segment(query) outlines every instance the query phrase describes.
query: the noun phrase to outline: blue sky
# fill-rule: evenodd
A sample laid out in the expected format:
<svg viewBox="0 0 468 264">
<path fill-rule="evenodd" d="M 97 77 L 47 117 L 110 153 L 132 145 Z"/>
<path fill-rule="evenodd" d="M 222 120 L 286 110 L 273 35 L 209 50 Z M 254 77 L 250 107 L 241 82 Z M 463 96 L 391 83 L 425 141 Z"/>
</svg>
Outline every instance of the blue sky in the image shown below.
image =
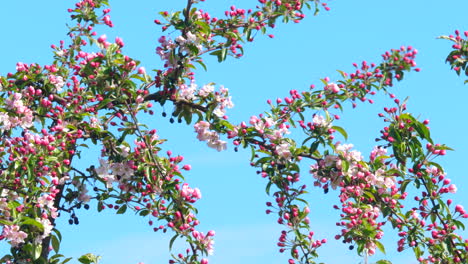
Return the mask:
<svg viewBox="0 0 468 264">
<path fill-rule="evenodd" d="M 466 0 L 438 1 L 432 0 L 392 1 L 356 0 L 352 1 L 331 1 L 327 4 L 333 9 L 314 18 L 310 12 L 301 24 L 278 25 L 274 32 L 276 38 L 258 37 L 254 43 L 245 45 L 246 55 L 240 60 L 229 58 L 223 65 L 207 57 L 208 72 L 197 72 L 198 85 L 210 82 L 224 85 L 230 89 L 236 106 L 228 113 L 233 121 L 242 121 L 267 109 L 266 99 L 287 96 L 290 89 L 305 90 L 312 84 L 320 84 L 319 79 L 328 76 L 333 80 L 339 77 L 335 70 L 352 71 L 352 62 L 380 62 L 380 54 L 389 49 L 411 44 L 420 51 L 416 62 L 423 71 L 409 74 L 405 81 L 396 85 L 393 92 L 401 98 L 410 97 L 408 104 L 409 111 L 431 121 L 430 125 L 433 138 L 436 142 L 447 144 L 456 150 L 439 160 L 445 167 L 448 175 L 460 190 L 453 200 L 468 205 L 468 183 L 464 167 L 468 153 L 468 143 L 464 134 L 468 127 L 466 120 L 468 89 L 444 62 L 452 43 L 435 38 L 440 35 L 453 33 L 455 29 L 468 30 L 466 15 L 468 4 Z M 276 242 L 280 229 L 274 216 L 265 215 L 265 202 L 270 199 L 264 193 L 265 180 L 255 174 L 255 170 L 249 166 L 249 151 L 235 153 L 232 148 L 220 154 L 196 139 L 192 127 L 173 125 L 158 116 L 146 121 L 159 130 L 161 137 L 169 139 L 165 147 L 183 156 L 193 169 L 186 175 L 187 182 L 202 189 L 203 198 L 198 202 L 201 230 L 216 230 L 215 255 L 211 257 L 211 263 L 229 264 L 240 263 L 284 263 L 288 256 L 277 253 Z M 144 219 L 133 215 L 115 216 L 108 211 L 98 215 L 94 210 L 79 212 L 80 226 L 68 226 L 66 217 L 58 226 L 64 236 L 62 254 L 75 257 L 90 252 L 103 255 L 102 264 L 121 264 L 144 262 L 148 264 L 167 263 L 168 236 L 152 232 Z M 40 1 L 4 1 L 0 18 L 0 75 L 14 70 L 16 62 L 47 64 L 52 60 L 50 46 L 66 38 L 68 16 L 66 9 L 73 5 L 73 1 L 54 0 Z M 142 61 L 142 65 L 149 69 L 160 66 L 160 60 L 154 52 L 161 31 L 152 22 L 161 10 L 177 10 L 184 6 L 184 1 L 154 1 L 146 0 L 130 1 L 113 0 L 111 4 L 114 29 L 105 32 L 109 37 L 120 36 L 125 40 L 125 51 L 131 56 Z M 320 260 L 326 263 L 359 263 L 363 259 L 332 238 L 340 230 L 334 226 L 338 215 L 331 207 L 336 200 L 332 192 L 325 196 L 320 190 L 312 191 L 310 197 L 312 226 L 318 237 L 326 237 L 330 243 L 322 248 Z M 355 110 L 343 113 L 341 124 L 349 133 L 348 143 L 353 143 L 357 149 L 366 154 L 371 150 L 378 132 L 384 125 L 377 116 L 384 106 L 392 105 L 389 100 L 377 95 L 375 105 L 362 105 Z M 201 8 L 219 14 L 232 5 L 248 9 L 258 2 L 249 0 L 207 0 Z M 415 263 L 410 254 L 396 254 L 395 236 L 386 231 L 387 256 L 378 256 L 398 263 Z M 98 163 L 94 160 L 85 160 L 85 164 Z M 0 255 L 7 251 L 3 245 L 0 249 Z"/>
</svg>

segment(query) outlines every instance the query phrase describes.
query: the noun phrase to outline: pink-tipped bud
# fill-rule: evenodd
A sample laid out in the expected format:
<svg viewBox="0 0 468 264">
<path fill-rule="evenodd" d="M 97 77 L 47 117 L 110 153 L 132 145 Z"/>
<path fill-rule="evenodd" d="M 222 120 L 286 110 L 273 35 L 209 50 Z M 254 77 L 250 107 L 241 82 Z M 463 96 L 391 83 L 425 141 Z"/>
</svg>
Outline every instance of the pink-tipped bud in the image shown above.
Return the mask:
<svg viewBox="0 0 468 264">
<path fill-rule="evenodd" d="M 104 43 L 107 39 L 107 36 L 104 34 L 105 35 L 101 35 L 98 39 L 99 44 L 100 43 Z"/>
<path fill-rule="evenodd" d="M 123 39 L 119 37 L 116 37 L 115 39 L 115 43 L 121 47 L 125 46 L 124 45 Z"/>
</svg>

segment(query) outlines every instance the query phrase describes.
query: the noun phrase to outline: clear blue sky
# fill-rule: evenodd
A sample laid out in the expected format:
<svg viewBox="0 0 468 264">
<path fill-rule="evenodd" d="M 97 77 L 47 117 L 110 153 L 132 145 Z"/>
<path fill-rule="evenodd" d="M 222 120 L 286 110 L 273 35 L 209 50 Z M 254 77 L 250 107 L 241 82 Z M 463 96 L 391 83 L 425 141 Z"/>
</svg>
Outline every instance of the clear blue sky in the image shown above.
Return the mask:
<svg viewBox="0 0 468 264">
<path fill-rule="evenodd" d="M 199 72 L 197 76 L 198 85 L 212 81 L 230 88 L 236 106 L 228 113 L 233 121 L 247 120 L 252 114 L 258 114 L 267 109 L 266 99 L 287 96 L 290 89 L 304 90 L 314 83 L 319 85 L 319 79 L 328 76 L 333 80 L 338 77 L 336 70 L 352 71 L 351 63 L 363 61 L 380 62 L 380 54 L 389 49 L 411 44 L 420 51 L 416 61 L 423 71 L 408 75 L 405 81 L 395 86 L 393 91 L 401 98 L 410 97 L 408 105 L 410 112 L 431 120 L 431 132 L 435 141 L 449 145 L 456 150 L 440 160 L 453 182 L 457 184 L 459 192 L 454 199 L 468 205 L 468 183 L 464 167 L 468 153 L 468 144 L 464 131 L 468 129 L 466 102 L 468 90 L 444 62 L 452 44 L 443 40 L 436 40 L 436 36 L 452 33 L 455 29 L 468 30 L 466 16 L 467 0 L 438 1 L 432 0 L 402 0 L 386 1 L 362 0 L 348 1 L 329 1 L 332 10 L 313 17 L 311 12 L 301 24 L 280 25 L 272 32 L 276 38 L 258 37 L 254 45 L 245 45 L 246 55 L 240 60 L 229 59 L 222 65 L 208 58 L 208 72 Z M 277 253 L 276 244 L 280 228 L 276 223 L 276 217 L 265 215 L 265 202 L 269 200 L 264 192 L 265 180 L 255 174 L 255 170 L 249 167 L 248 151 L 233 152 L 232 147 L 221 154 L 206 147 L 205 143 L 197 141 L 192 127 L 171 124 L 157 115 L 152 120 L 145 120 L 160 131 L 161 137 L 170 139 L 165 146 L 175 152 L 183 155 L 193 168 L 186 176 L 187 182 L 202 189 L 203 198 L 197 203 L 202 230 L 216 230 L 215 255 L 210 258 L 212 264 L 260 263 L 271 264 L 284 263 L 288 256 Z M 108 212 L 98 214 L 93 210 L 79 212 L 80 226 L 69 226 L 66 218 L 58 223 L 64 237 L 62 254 L 75 257 L 90 252 L 103 255 L 102 264 L 122 264 L 143 262 L 147 264 L 167 263 L 168 236 L 152 232 L 145 219 L 133 215 L 115 216 Z M 16 62 L 47 64 L 52 61 L 50 46 L 66 38 L 68 16 L 66 9 L 73 5 L 73 1 L 54 0 L 42 1 L 4 1 L 0 18 L 0 75 L 14 70 Z M 139 59 L 148 70 L 159 65 L 159 59 L 154 52 L 161 30 L 152 23 L 158 11 L 182 9 L 184 1 L 154 1 L 146 0 L 132 1 L 113 0 L 111 14 L 115 26 L 113 30 L 104 32 L 110 37 L 119 36 L 125 40 L 125 51 L 134 58 Z M 312 226 L 318 237 L 325 237 L 331 242 L 319 251 L 325 263 L 358 263 L 363 260 L 332 237 L 340 231 L 335 225 L 338 213 L 330 208 L 336 199 L 331 191 L 328 195 L 313 190 L 310 196 Z M 375 105 L 366 105 L 342 115 L 342 125 L 348 130 L 350 143 L 367 155 L 374 145 L 374 139 L 383 125 L 376 114 L 390 101 L 377 96 Z M 233 4 L 246 9 L 254 6 L 258 2 L 249 0 L 207 0 L 202 9 L 219 14 Z M 415 263 L 410 254 L 396 254 L 395 236 L 386 231 L 387 258 L 395 263 Z M 82 164 L 97 164 L 96 160 L 89 159 Z M 0 256 L 7 252 L 5 247 L 0 246 Z"/>
</svg>

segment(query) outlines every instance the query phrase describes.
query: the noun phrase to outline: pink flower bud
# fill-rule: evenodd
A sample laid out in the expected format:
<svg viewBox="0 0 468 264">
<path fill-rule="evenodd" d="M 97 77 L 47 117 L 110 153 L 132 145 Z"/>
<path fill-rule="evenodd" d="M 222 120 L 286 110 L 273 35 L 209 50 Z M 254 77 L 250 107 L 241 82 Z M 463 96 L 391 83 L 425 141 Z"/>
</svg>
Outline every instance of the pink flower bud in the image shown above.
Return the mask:
<svg viewBox="0 0 468 264">
<path fill-rule="evenodd" d="M 451 193 L 456 193 L 457 192 L 457 188 L 455 184 L 451 184 L 448 188 L 448 191 Z"/>
<path fill-rule="evenodd" d="M 101 35 L 98 39 L 99 44 L 100 43 L 104 43 L 107 39 L 107 36 L 104 34 L 105 35 Z"/>
<path fill-rule="evenodd" d="M 138 70 L 138 74 L 144 75 L 145 73 L 146 75 L 146 71 L 144 67 L 140 67 Z"/>
<path fill-rule="evenodd" d="M 115 43 L 121 47 L 125 46 L 124 45 L 124 43 L 122 39 L 123 38 L 118 37 L 115 38 Z"/>
</svg>

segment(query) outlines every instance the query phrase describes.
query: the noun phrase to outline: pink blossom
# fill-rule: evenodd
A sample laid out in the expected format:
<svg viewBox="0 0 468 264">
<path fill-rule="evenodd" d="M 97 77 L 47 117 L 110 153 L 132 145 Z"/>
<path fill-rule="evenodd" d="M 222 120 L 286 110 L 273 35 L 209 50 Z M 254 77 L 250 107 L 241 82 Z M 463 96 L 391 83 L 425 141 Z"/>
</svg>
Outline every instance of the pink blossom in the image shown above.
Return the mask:
<svg viewBox="0 0 468 264">
<path fill-rule="evenodd" d="M 201 141 L 207 141 L 207 145 L 210 147 L 215 149 L 219 151 L 226 150 L 227 148 L 227 142 L 220 140 L 219 137 L 218 133 L 209 130 L 210 125 L 208 122 L 204 121 L 200 121 L 194 125 L 195 131 L 197 134 L 197 138 Z"/>
<path fill-rule="evenodd" d="M 334 93 L 338 93 L 340 90 L 339 86 L 338 85 L 334 83 L 332 83 L 328 84 L 325 88 L 325 90 L 330 91 Z"/>
<path fill-rule="evenodd" d="M 194 231 L 192 232 L 192 236 L 196 239 L 202 244 L 204 245 L 209 255 L 212 255 L 214 251 L 214 246 L 213 248 L 214 241 L 210 235 L 206 235 L 202 232 Z"/>
<path fill-rule="evenodd" d="M 193 43 L 197 41 L 197 39 L 196 35 L 190 32 L 188 32 L 186 33 L 187 41 L 189 41 Z"/>
<path fill-rule="evenodd" d="M 96 169 L 95 168 L 96 173 L 99 177 L 105 181 L 107 189 L 108 188 L 112 188 L 112 183 L 117 181 L 115 176 L 109 172 L 111 169 L 111 164 L 109 164 L 108 160 L 103 159 L 99 159 L 100 165 L 101 166 Z"/>
<path fill-rule="evenodd" d="M 187 101 L 193 100 L 196 98 L 195 93 L 197 87 L 196 84 L 192 83 L 188 86 L 185 84 L 180 85 L 179 90 L 179 95 L 181 98 L 182 99 L 189 100 Z"/>
<path fill-rule="evenodd" d="M 331 127 L 331 125 L 323 116 L 316 114 L 313 117 L 313 122 L 315 126 L 317 126 L 329 128 Z"/>
<path fill-rule="evenodd" d="M 24 232 L 20 231 L 20 227 L 17 225 L 5 225 L 3 229 L 2 236 L 6 237 L 4 238 L 8 240 L 9 240 L 11 244 L 13 247 L 17 247 L 22 243 L 24 243 L 24 241 L 28 235 Z"/>
<path fill-rule="evenodd" d="M 193 199 L 198 200 L 196 199 L 201 199 L 202 195 L 201 196 L 201 191 L 197 188 L 192 188 L 186 183 L 184 183 L 181 190 L 180 191 L 181 196 L 187 200 L 191 200 Z"/>
<path fill-rule="evenodd" d="M 371 256 L 375 254 L 376 250 L 376 244 L 372 242 L 368 242 L 365 247 L 367 250 L 368 255 Z"/>
<path fill-rule="evenodd" d="M 457 188 L 455 184 L 451 184 L 448 188 L 448 191 L 451 193 L 456 193 L 457 192 Z"/>
<path fill-rule="evenodd" d="M 214 140 L 208 141 L 207 145 L 212 148 L 216 149 L 218 151 L 223 151 L 227 149 L 227 143 L 228 142 L 217 139 L 219 140 Z"/>
<path fill-rule="evenodd" d="M 193 191 L 192 196 L 193 194 L 193 197 L 197 199 L 201 199 L 202 197 L 200 189 L 196 188 L 194 188 Z"/>
<path fill-rule="evenodd" d="M 374 148 L 371 153 L 370 156 L 370 160 L 373 161 L 378 157 L 386 155 L 387 151 L 386 149 L 381 147 L 375 146 L 374 147 Z"/>
<path fill-rule="evenodd" d="M 289 159 L 292 155 L 292 153 L 290 151 L 290 145 L 287 143 L 283 143 L 277 146 L 276 147 L 276 153 L 280 156 L 286 159 Z"/>
<path fill-rule="evenodd" d="M 36 220 L 42 224 L 44 231 L 43 229 L 43 233 L 40 238 L 41 238 L 41 240 L 49 236 L 54 226 L 52 224 L 48 218 L 41 217 L 43 218 L 36 218 Z"/>
<path fill-rule="evenodd" d="M 78 200 L 84 203 L 88 203 L 91 199 L 92 198 L 91 196 L 87 194 L 88 192 L 88 190 L 85 184 L 81 185 L 79 189 L 79 193 Z"/>
<path fill-rule="evenodd" d="M 204 121 L 201 121 L 197 123 L 194 126 L 194 127 L 197 133 L 202 130 L 204 130 L 209 129 L 210 125 L 208 122 Z"/>
<path fill-rule="evenodd" d="M 64 80 L 62 76 L 49 75 L 49 79 L 50 83 L 54 84 L 55 87 L 57 91 L 58 92 L 62 91 L 62 89 L 65 84 Z"/>
<path fill-rule="evenodd" d="M 206 97 L 208 96 L 214 92 L 214 86 L 211 84 L 206 84 L 208 85 L 203 85 L 201 89 L 199 90 L 198 95 L 202 97 Z"/>
<path fill-rule="evenodd" d="M 270 128 L 271 126 L 275 125 L 276 122 L 271 118 L 267 117 L 263 120 L 265 120 L 265 124 L 264 122 L 266 128 Z"/>
<path fill-rule="evenodd" d="M 53 208 L 54 206 L 54 199 L 51 195 L 47 194 L 45 194 L 38 198 L 37 202 L 37 206 L 41 208 L 45 208 L 45 207 L 49 208 Z"/>
</svg>

